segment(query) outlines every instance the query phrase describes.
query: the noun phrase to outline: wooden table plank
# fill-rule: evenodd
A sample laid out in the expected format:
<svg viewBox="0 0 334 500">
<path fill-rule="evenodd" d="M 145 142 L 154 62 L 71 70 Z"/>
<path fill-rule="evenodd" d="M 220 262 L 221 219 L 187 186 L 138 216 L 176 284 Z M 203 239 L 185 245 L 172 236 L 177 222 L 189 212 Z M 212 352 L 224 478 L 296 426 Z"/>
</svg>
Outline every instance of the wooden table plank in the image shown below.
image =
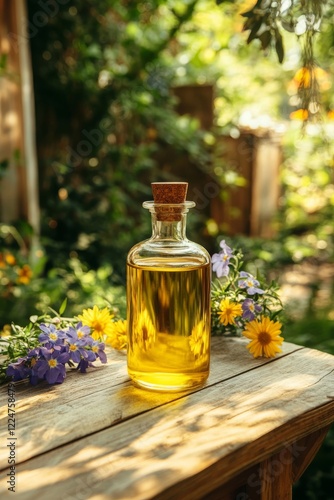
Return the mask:
<svg viewBox="0 0 334 500">
<path fill-rule="evenodd" d="M 70 373 L 63 384 L 49 387 L 46 382 L 34 388 L 26 382 L 16 384 L 16 436 L 20 446 L 18 457 L 18 463 L 38 455 L 59 446 L 111 426 L 118 422 L 129 418 L 182 397 L 188 393 L 155 393 L 134 388 L 127 374 L 125 354 L 110 349 L 108 356 L 108 365 L 89 370 L 86 374 Z M 213 341 L 211 371 L 207 385 L 212 385 L 219 381 L 225 380 L 263 364 L 275 362 L 280 357 L 273 359 L 253 359 L 245 348 L 246 339 L 224 339 L 215 337 Z M 0 442 L 5 442 L 8 436 L 7 425 L 7 410 L 0 419 Z M 284 346 L 283 356 L 303 348 L 287 342 Z M 6 462 L 7 452 L 6 448 L 0 448 L 0 470 Z M 1 399 L 6 398 L 7 386 L 1 388 Z"/>
<path fill-rule="evenodd" d="M 138 500 L 152 498 L 169 500 L 173 498 L 196 500 L 220 484 L 232 478 L 234 474 L 267 458 L 292 442 L 334 421 L 334 357 L 314 350 L 302 349 L 223 381 L 214 383 L 198 391 L 114 425 L 109 428 L 48 452 L 17 467 L 19 499 L 33 499 L 38 495 L 42 498 L 86 499 L 103 500 L 109 498 Z M 129 387 L 125 389 L 125 397 L 131 397 L 134 407 L 142 397 L 142 391 Z M 119 393 L 114 395 L 120 405 L 124 395 L 124 387 L 118 386 Z M 99 408 L 106 402 L 102 393 Z M 220 357 L 213 364 L 220 363 Z"/>
</svg>

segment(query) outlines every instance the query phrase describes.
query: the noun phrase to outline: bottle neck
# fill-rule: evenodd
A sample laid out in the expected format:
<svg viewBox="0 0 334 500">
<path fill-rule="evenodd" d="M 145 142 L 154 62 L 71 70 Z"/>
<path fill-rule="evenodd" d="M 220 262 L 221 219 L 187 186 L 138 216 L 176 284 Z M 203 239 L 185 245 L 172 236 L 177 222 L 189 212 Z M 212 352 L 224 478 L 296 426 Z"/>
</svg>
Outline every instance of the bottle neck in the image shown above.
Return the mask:
<svg viewBox="0 0 334 500">
<path fill-rule="evenodd" d="M 184 241 L 188 241 L 186 237 L 186 215 L 189 209 L 195 206 L 195 203 L 191 201 L 186 201 L 182 203 L 156 203 L 153 201 L 148 201 L 143 203 L 143 207 L 149 209 L 152 217 L 152 236 L 151 241 L 176 241 L 180 242 Z"/>
<path fill-rule="evenodd" d="M 182 241 L 187 239 L 186 234 L 186 227 L 187 217 L 184 213 L 180 216 L 180 220 L 176 221 L 164 221 L 158 220 L 156 214 L 152 214 L 152 239 L 156 240 Z"/>
<path fill-rule="evenodd" d="M 152 213 L 152 240 L 159 240 L 180 241 L 187 240 L 186 235 L 186 214 L 180 214 L 180 220 L 176 221 L 162 221 L 157 219 L 157 214 Z"/>
</svg>

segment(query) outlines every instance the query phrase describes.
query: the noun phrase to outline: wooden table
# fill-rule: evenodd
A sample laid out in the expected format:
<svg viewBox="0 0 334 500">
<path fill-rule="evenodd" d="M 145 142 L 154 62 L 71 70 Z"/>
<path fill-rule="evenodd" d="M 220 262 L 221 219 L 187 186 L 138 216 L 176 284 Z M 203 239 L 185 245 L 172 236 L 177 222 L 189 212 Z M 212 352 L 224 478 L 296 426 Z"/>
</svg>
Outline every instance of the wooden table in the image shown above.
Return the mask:
<svg viewBox="0 0 334 500">
<path fill-rule="evenodd" d="M 9 436 L 7 409 L 7 386 L 1 387 L 1 399 L 6 408 L 1 421 L 0 498 L 31 499 L 95 500 L 118 499 L 163 499 L 170 500 L 223 499 L 250 500 L 254 498 L 285 500 L 291 498 L 291 486 L 315 455 L 334 417 L 334 356 L 285 342 L 283 355 L 274 359 L 253 359 L 245 348 L 245 340 L 213 338 L 211 374 L 206 387 L 187 393 L 163 394 L 145 391 L 132 386 L 126 373 L 126 355 L 113 351 L 109 356 L 109 363 L 85 374 L 71 373 L 62 385 L 50 386 L 43 384 L 34 388 L 23 382 L 15 384 L 15 436 Z M 15 455 L 15 494 L 7 490 L 9 467 L 7 461 L 12 445 Z"/>
</svg>

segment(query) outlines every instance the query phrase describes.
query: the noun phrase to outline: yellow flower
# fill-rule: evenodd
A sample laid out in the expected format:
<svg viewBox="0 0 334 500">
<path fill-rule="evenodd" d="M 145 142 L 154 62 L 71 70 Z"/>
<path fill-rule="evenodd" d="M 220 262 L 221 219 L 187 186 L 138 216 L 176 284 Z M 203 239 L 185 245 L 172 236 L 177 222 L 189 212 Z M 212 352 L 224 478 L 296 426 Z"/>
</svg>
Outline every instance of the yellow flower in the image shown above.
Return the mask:
<svg viewBox="0 0 334 500">
<path fill-rule="evenodd" d="M 106 338 L 106 344 L 111 345 L 114 349 L 121 350 L 127 348 L 127 324 L 126 320 L 119 320 L 112 323 L 112 327 L 110 332 Z"/>
<path fill-rule="evenodd" d="M 21 269 L 19 269 L 18 274 L 18 282 L 26 285 L 29 284 L 30 281 L 33 274 L 33 273 L 29 265 L 23 265 Z"/>
<path fill-rule="evenodd" d="M 96 340 L 103 340 L 103 335 L 109 336 L 112 330 L 112 318 L 113 316 L 107 308 L 100 310 L 95 304 L 93 309 L 84 309 L 82 314 L 77 317 L 82 321 L 83 325 L 88 326 L 92 329 L 92 337 Z"/>
<path fill-rule="evenodd" d="M 271 357 L 275 357 L 277 353 L 282 352 L 279 346 L 283 343 L 284 338 L 280 336 L 282 324 L 278 321 L 274 322 L 265 316 L 261 316 L 260 320 L 254 320 L 246 324 L 245 330 L 241 333 L 252 341 L 247 346 L 251 354 L 256 358 L 260 356 Z"/>
<path fill-rule="evenodd" d="M 235 318 L 242 315 L 242 305 L 234 302 L 230 302 L 230 298 L 226 298 L 221 301 L 220 306 L 220 312 L 219 310 L 218 314 L 220 317 L 220 323 L 222 323 L 226 326 L 229 324 L 234 325 L 235 323 Z"/>
<path fill-rule="evenodd" d="M 11 334 L 11 326 L 9 324 L 5 324 L 3 327 L 2 331 L 0 331 L 0 337 L 5 337 L 5 338 L 10 336 Z"/>
<path fill-rule="evenodd" d="M 12 266 L 16 264 L 16 260 L 14 256 L 13 255 L 8 253 L 8 254 L 5 255 L 5 260 L 7 264 Z"/>
<path fill-rule="evenodd" d="M 8 253 L 2 254 L 4 253 L 0 253 L 0 268 L 6 268 L 6 266 L 7 264 L 11 266 L 15 265 L 16 264 L 16 260 L 14 256 L 12 254 Z"/>
</svg>

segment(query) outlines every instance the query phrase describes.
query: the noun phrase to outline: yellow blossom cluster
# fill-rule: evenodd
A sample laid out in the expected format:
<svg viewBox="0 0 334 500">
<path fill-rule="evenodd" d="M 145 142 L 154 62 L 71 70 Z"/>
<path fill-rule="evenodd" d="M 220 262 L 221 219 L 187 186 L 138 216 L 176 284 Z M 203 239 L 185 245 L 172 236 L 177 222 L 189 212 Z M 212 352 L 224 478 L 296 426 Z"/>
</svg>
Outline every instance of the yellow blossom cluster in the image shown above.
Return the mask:
<svg viewBox="0 0 334 500">
<path fill-rule="evenodd" d="M 0 279 L 2 275 L 3 279 L 3 284 L 12 286 L 15 282 L 18 284 L 28 285 L 30 283 L 33 273 L 31 267 L 27 264 L 19 265 L 15 256 L 8 252 L 0 253 Z"/>
<path fill-rule="evenodd" d="M 280 322 L 270 320 L 270 318 L 262 315 L 259 320 L 254 319 L 246 324 L 241 334 L 252 341 L 246 346 L 250 353 L 256 358 L 261 356 L 268 357 L 275 357 L 277 353 L 282 352 L 280 347 L 284 339 L 280 336 L 282 325 Z M 220 321 L 224 326 L 231 325 L 235 325 L 237 318 L 243 316 L 242 305 L 236 302 L 232 302 L 229 298 L 226 298 L 221 301 L 219 315 Z"/>
<path fill-rule="evenodd" d="M 114 321 L 114 315 L 106 308 L 100 310 L 96 304 L 92 309 L 84 309 L 82 315 L 77 316 L 84 326 L 89 326 L 92 330 L 92 337 L 96 340 L 104 341 L 117 350 L 125 349 L 127 345 L 127 341 L 126 320 L 120 320 Z"/>
</svg>

